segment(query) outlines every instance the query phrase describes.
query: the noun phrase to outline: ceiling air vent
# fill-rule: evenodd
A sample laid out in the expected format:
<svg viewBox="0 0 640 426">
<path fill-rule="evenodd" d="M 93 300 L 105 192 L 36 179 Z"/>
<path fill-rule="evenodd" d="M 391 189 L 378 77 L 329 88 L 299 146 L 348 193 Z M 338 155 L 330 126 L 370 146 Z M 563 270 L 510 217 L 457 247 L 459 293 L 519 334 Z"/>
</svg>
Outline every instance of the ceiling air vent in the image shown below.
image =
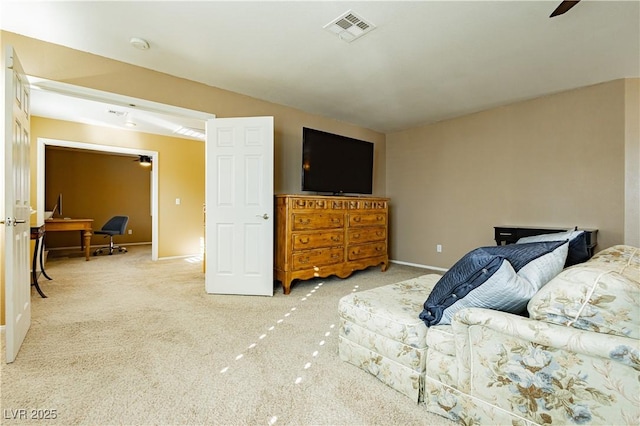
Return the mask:
<svg viewBox="0 0 640 426">
<path fill-rule="evenodd" d="M 349 10 L 323 27 L 325 29 L 337 35 L 342 41 L 351 42 L 361 37 L 376 28 L 375 25 L 367 21 L 357 14 L 350 10 Z"/>
</svg>

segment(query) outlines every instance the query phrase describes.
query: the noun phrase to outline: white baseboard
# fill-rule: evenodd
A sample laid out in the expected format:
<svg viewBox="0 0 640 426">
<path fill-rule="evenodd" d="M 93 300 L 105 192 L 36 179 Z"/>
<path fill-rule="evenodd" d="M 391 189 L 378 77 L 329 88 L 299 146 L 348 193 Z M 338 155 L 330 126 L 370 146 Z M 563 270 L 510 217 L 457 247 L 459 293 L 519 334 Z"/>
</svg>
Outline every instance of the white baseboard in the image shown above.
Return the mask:
<svg viewBox="0 0 640 426">
<path fill-rule="evenodd" d="M 415 267 L 424 269 L 428 269 L 433 270 L 445 272 L 449 270 L 447 268 L 443 268 L 432 266 L 426 265 L 407 262 L 395 260 L 390 260 L 390 263 L 394 263 L 402 265 Z"/>
<path fill-rule="evenodd" d="M 193 254 L 189 255 L 183 255 L 177 256 L 161 257 L 157 259 L 159 260 L 163 260 L 182 259 L 188 259 L 192 258 L 201 261 L 203 260 L 203 255 L 201 254 Z"/>
</svg>

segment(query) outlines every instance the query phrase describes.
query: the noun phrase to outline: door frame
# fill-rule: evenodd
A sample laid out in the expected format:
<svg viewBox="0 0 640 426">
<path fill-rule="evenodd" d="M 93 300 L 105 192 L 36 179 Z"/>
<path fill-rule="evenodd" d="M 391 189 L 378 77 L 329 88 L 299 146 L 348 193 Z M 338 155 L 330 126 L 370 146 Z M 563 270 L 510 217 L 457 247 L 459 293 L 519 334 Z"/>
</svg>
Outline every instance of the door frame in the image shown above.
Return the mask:
<svg viewBox="0 0 640 426">
<path fill-rule="evenodd" d="M 158 180 L 160 165 L 158 159 L 159 155 L 157 151 L 153 151 L 80 142 L 61 140 L 46 138 L 37 138 L 37 170 L 36 174 L 37 188 L 36 198 L 37 224 L 44 224 L 45 198 L 45 164 L 46 146 L 52 146 L 70 148 L 117 154 L 127 154 L 135 156 L 142 155 L 146 155 L 152 157 L 151 180 L 151 204 L 152 226 L 152 261 L 158 260 Z"/>
</svg>

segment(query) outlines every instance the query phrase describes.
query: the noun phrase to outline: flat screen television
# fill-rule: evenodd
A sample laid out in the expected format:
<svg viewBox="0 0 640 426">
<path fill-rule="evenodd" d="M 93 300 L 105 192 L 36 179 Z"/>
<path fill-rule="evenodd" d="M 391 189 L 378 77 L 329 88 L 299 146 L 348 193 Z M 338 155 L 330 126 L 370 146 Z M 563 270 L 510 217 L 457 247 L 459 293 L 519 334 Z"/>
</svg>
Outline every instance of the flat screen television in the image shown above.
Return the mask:
<svg viewBox="0 0 640 426">
<path fill-rule="evenodd" d="M 372 194 L 373 180 L 374 143 L 304 127 L 303 134 L 302 183 L 302 190 L 322 193 L 341 194 Z"/>
</svg>

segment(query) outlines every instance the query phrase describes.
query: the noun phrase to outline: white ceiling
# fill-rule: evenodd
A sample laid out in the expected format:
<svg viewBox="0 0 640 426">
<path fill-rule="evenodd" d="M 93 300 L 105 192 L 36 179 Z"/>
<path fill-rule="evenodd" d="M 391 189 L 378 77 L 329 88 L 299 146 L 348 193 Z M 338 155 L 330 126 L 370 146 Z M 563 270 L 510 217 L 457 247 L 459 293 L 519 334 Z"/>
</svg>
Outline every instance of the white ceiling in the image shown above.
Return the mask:
<svg viewBox="0 0 640 426">
<path fill-rule="evenodd" d="M 2 29 L 159 71 L 384 132 L 392 132 L 530 98 L 620 78 L 640 76 L 640 1 L 582 1 L 564 15 L 548 18 L 560 1 L 307 1 L 259 2 L 237 1 L 41 2 L 1 0 L 0 25 Z M 322 26 L 351 9 L 377 28 L 349 44 Z M 150 43 L 150 50 L 136 50 L 128 43 L 131 37 L 142 37 Z"/>
</svg>

